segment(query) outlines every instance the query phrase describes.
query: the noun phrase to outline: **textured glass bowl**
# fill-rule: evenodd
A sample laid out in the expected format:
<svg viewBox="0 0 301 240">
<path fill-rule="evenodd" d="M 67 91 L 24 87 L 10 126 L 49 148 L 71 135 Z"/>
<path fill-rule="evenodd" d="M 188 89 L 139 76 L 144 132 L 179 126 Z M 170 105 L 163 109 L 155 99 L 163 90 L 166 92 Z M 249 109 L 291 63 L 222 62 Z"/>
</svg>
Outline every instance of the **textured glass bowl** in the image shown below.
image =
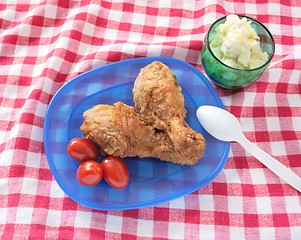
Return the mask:
<svg viewBox="0 0 301 240">
<path fill-rule="evenodd" d="M 257 68 L 247 70 L 241 69 L 237 69 L 229 66 L 225 64 L 216 57 L 210 47 L 210 43 L 216 34 L 215 30 L 218 26 L 226 21 L 226 16 L 219 19 L 213 23 L 205 37 L 204 43 L 202 51 L 202 61 L 205 71 L 207 75 L 214 84 L 220 87 L 225 89 L 234 90 L 239 88 L 244 87 L 257 80 L 266 69 L 270 62 L 273 57 L 275 49 L 275 45 L 274 40 L 272 35 L 266 27 L 256 20 L 246 16 L 238 16 L 241 18 L 245 17 L 251 22 L 251 26 L 260 37 L 260 46 L 263 51 L 268 53 L 269 56 L 267 62 L 261 66 Z"/>
</svg>

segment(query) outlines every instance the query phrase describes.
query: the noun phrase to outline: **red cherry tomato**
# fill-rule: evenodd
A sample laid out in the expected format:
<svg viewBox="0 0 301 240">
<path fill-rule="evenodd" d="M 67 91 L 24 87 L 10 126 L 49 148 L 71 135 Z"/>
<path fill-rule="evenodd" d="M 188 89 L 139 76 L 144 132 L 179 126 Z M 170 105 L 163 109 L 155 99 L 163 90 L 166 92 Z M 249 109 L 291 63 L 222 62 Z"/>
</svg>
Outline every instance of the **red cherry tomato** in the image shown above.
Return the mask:
<svg viewBox="0 0 301 240">
<path fill-rule="evenodd" d="M 103 176 L 103 170 L 101 164 L 93 160 L 89 160 L 80 164 L 80 165 L 77 170 L 76 175 L 77 181 L 81 184 L 87 186 L 94 186 L 98 184 L 101 180 Z"/>
<path fill-rule="evenodd" d="M 78 162 L 81 162 L 79 163 L 89 160 L 94 160 L 96 161 L 98 159 L 99 155 L 98 151 L 96 147 L 92 142 L 87 139 L 83 138 L 74 138 L 69 142 L 67 150 L 68 155 Z"/>
<path fill-rule="evenodd" d="M 128 185 L 129 181 L 129 173 L 128 169 L 126 165 L 122 159 L 118 157 L 111 156 L 104 159 L 103 160 L 101 164 L 103 169 L 103 176 L 107 183 L 112 187 L 116 189 L 122 189 L 126 187 Z"/>
</svg>

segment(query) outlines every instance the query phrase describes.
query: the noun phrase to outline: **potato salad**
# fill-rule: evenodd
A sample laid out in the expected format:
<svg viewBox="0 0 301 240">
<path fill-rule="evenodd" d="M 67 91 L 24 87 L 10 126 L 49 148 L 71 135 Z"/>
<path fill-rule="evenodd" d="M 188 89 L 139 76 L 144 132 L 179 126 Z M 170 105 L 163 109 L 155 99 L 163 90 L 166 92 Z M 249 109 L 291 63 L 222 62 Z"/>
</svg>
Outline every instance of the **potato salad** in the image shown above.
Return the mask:
<svg viewBox="0 0 301 240">
<path fill-rule="evenodd" d="M 226 21 L 222 24 L 219 25 L 216 29 L 216 34 L 210 43 L 210 46 L 215 56 L 221 61 L 225 64 L 231 67 L 241 69 L 253 69 L 261 66 L 267 62 L 269 55 L 261 49 L 260 44 L 260 39 L 258 35 L 255 31 L 251 26 L 251 21 L 248 21 L 247 18 L 240 18 L 236 15 L 232 14 L 227 16 Z"/>
</svg>

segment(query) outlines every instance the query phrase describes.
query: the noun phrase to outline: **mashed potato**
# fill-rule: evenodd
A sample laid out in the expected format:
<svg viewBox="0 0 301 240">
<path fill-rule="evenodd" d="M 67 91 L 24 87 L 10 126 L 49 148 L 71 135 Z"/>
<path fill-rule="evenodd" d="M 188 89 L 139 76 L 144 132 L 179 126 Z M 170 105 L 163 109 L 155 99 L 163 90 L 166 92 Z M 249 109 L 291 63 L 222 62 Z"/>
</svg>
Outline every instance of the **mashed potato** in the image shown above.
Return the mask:
<svg viewBox="0 0 301 240">
<path fill-rule="evenodd" d="M 268 54 L 265 52 L 263 52 L 260 46 L 260 39 L 256 32 L 251 26 L 251 21 L 249 21 L 245 18 L 240 18 L 236 15 L 232 14 L 227 16 L 226 22 L 220 25 L 216 29 L 216 34 L 212 41 L 211 40 L 210 46 L 215 56 L 225 64 L 234 68 L 245 69 L 253 69 L 259 67 L 265 63 L 268 59 Z"/>
</svg>

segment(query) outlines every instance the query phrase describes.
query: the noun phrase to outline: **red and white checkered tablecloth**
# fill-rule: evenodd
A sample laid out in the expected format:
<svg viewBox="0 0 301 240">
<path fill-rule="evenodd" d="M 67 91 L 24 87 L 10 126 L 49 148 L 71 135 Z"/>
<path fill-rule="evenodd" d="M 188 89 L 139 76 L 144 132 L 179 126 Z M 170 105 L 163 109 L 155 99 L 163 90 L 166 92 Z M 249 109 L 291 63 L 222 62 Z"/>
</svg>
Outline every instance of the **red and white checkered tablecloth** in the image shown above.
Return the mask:
<svg viewBox="0 0 301 240">
<path fill-rule="evenodd" d="M 170 0 L 162 1 L 96 0 L 66 1 L 52 0 L 38 1 L 7 0 L 0 3 L 0 239 L 195 239 L 301 239 L 301 194 L 285 183 L 237 144 L 232 143 L 229 158 L 223 170 L 214 181 L 201 189 L 171 202 L 151 207 L 134 210 L 116 211 L 103 211 L 86 208 L 70 199 L 60 188 L 54 179 L 47 163 L 43 143 L 43 126 L 46 109 L 52 97 L 62 85 L 83 72 L 115 61 L 148 56 L 166 56 L 181 59 L 203 71 L 200 54 L 205 34 L 209 27 L 217 18 L 232 13 L 247 15 L 257 19 L 269 28 L 275 39 L 276 53 L 268 69 L 257 82 L 243 89 L 231 93 L 217 89 L 226 108 L 239 118 L 246 136 L 301 177 L 301 0 L 198 1 Z"/>
</svg>

